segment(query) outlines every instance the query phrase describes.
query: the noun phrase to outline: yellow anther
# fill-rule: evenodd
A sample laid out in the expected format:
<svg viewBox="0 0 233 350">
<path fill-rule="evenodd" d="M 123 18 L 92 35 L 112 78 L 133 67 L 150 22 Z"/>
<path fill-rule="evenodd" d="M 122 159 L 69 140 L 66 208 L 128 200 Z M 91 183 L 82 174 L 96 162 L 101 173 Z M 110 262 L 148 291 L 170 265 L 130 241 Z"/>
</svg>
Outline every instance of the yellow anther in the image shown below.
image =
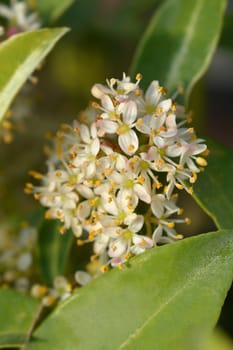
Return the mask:
<svg viewBox="0 0 233 350">
<path fill-rule="evenodd" d="M 185 238 L 184 237 L 182 234 L 178 234 L 177 233 L 176 238 L 181 239 Z"/>
<path fill-rule="evenodd" d="M 140 246 L 143 247 L 147 246 L 147 242 L 144 240 L 143 239 L 140 243 Z"/>
<path fill-rule="evenodd" d="M 175 184 L 176 188 L 180 189 L 178 190 L 183 190 L 184 187 L 182 187 L 184 186 L 179 183 L 177 183 Z"/>
<path fill-rule="evenodd" d="M 59 217 L 63 216 L 62 215 L 61 211 L 57 210 L 56 213 L 57 216 Z"/>
<path fill-rule="evenodd" d="M 163 94 L 161 95 L 166 95 L 167 92 L 166 91 L 162 86 L 159 86 L 157 89 L 159 93 Z"/>
<path fill-rule="evenodd" d="M 66 285 L 66 290 L 67 292 L 71 292 L 72 290 L 72 285 L 70 283 Z"/>
<path fill-rule="evenodd" d="M 137 81 L 142 79 L 142 77 L 143 77 L 141 73 L 137 73 L 136 75 L 136 79 Z"/>
<path fill-rule="evenodd" d="M 83 246 L 85 243 L 83 240 L 79 239 L 77 241 L 77 245 L 79 246 Z"/>
<path fill-rule="evenodd" d="M 7 130 L 11 130 L 12 128 L 12 123 L 8 121 L 5 120 L 2 124 L 3 128 Z"/>
<path fill-rule="evenodd" d="M 197 164 L 203 167 L 205 167 L 207 165 L 207 161 L 202 157 L 197 157 L 196 162 Z"/>
<path fill-rule="evenodd" d="M 200 154 L 203 156 L 208 156 L 210 152 L 207 148 L 205 151 Z"/>
<path fill-rule="evenodd" d="M 168 222 L 167 225 L 169 228 L 174 228 L 175 225 L 174 222 Z"/>
<path fill-rule="evenodd" d="M 134 93 L 136 97 L 139 97 L 141 94 L 140 90 L 138 88 L 137 91 L 136 89 Z"/>
<path fill-rule="evenodd" d="M 49 156 L 51 153 L 51 148 L 48 146 L 44 146 L 43 149 L 43 153 L 44 151 L 45 155 Z"/>
<path fill-rule="evenodd" d="M 97 261 L 97 257 L 99 257 L 95 254 L 93 254 L 90 258 L 91 263 L 92 262 L 96 262 Z"/>
<path fill-rule="evenodd" d="M 51 296 L 47 296 L 43 298 L 43 304 L 46 306 L 50 306 L 54 304 L 57 300 L 57 298 L 53 296 L 49 295 Z"/>
<path fill-rule="evenodd" d="M 160 167 L 164 164 L 164 160 L 162 159 L 160 159 L 156 161 L 156 166 L 159 167 Z"/>
<path fill-rule="evenodd" d="M 184 211 L 184 209 L 180 208 L 179 208 L 177 213 L 178 215 L 182 215 Z"/>
<path fill-rule="evenodd" d="M 163 126 L 160 127 L 156 130 L 159 132 L 166 131 L 166 128 Z"/>
<path fill-rule="evenodd" d="M 191 196 L 193 193 L 193 188 L 191 187 L 187 189 L 187 191 Z"/>
<path fill-rule="evenodd" d="M 104 265 L 103 264 L 100 268 L 100 271 L 104 273 L 108 271 L 109 270 L 108 266 Z"/>
<path fill-rule="evenodd" d="M 136 147 L 132 144 L 131 143 L 128 147 L 128 151 L 130 152 L 134 150 L 135 148 Z"/>
<path fill-rule="evenodd" d="M 100 105 L 96 102 L 93 101 L 91 104 L 92 107 L 96 109 L 99 109 L 100 107 Z"/>
<path fill-rule="evenodd" d="M 172 103 L 171 109 L 172 111 L 176 111 L 176 104 L 174 103 Z"/>
<path fill-rule="evenodd" d="M 59 234 L 64 234 L 66 230 L 64 226 L 60 227 L 59 232 L 61 233 Z"/>
<path fill-rule="evenodd" d="M 139 176 L 137 180 L 137 182 L 143 185 L 145 181 L 145 178 L 143 176 Z"/>
<path fill-rule="evenodd" d="M 12 116 L 12 112 L 13 111 L 9 110 L 5 113 L 5 118 L 10 119 Z"/>
<path fill-rule="evenodd" d="M 113 200 L 113 198 L 112 197 L 108 197 L 107 201 L 109 202 L 107 203 L 111 203 Z"/>
<path fill-rule="evenodd" d="M 94 199 L 90 199 L 89 202 L 92 207 L 95 206 L 95 200 Z"/>
<path fill-rule="evenodd" d="M 133 255 L 130 253 L 126 253 L 124 256 L 124 257 L 126 260 L 131 259 L 129 258 Z"/>
<path fill-rule="evenodd" d="M 41 196 L 40 194 L 36 193 L 35 192 L 34 197 L 36 200 L 40 200 Z"/>
<path fill-rule="evenodd" d="M 137 121 L 137 125 L 141 126 L 143 123 L 142 117 L 141 119 L 140 117 Z"/>
<path fill-rule="evenodd" d="M 3 142 L 6 144 L 10 144 L 13 140 L 13 135 L 9 132 L 6 131 L 3 135 Z"/>
<path fill-rule="evenodd" d="M 185 223 L 188 225 L 192 224 L 191 223 L 191 219 L 187 217 L 186 219 L 185 217 Z"/>
<path fill-rule="evenodd" d="M 31 291 L 31 295 L 36 298 L 40 298 L 44 296 L 47 292 L 48 291 L 47 287 L 43 285 L 35 284 L 34 286 L 33 284 Z"/>
<path fill-rule="evenodd" d="M 26 183 L 26 188 L 31 189 L 33 188 L 33 184 L 31 183 Z"/>
<path fill-rule="evenodd" d="M 189 182 L 193 184 L 194 183 L 196 182 L 197 178 L 197 174 L 195 173 L 193 173 L 193 175 L 189 180 Z"/>
<path fill-rule="evenodd" d="M 94 239 L 94 235 L 90 233 L 89 234 L 88 239 L 89 241 L 93 241 Z"/>
<path fill-rule="evenodd" d="M 104 171 L 104 175 L 107 176 L 111 174 L 112 173 L 112 169 L 110 168 L 106 168 Z"/>
<path fill-rule="evenodd" d="M 177 169 L 182 170 L 184 168 L 183 164 L 178 164 L 177 167 Z"/>
<path fill-rule="evenodd" d="M 27 194 L 31 194 L 32 192 L 30 188 L 25 187 L 24 189 L 24 193 Z"/>
</svg>

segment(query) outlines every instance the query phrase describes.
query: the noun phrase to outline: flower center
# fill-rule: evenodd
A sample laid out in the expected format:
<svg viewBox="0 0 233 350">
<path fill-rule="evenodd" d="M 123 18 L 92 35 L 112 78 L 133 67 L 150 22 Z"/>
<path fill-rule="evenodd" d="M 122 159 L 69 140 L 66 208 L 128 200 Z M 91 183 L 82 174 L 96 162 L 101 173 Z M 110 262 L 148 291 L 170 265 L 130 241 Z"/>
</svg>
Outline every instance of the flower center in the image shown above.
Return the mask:
<svg viewBox="0 0 233 350">
<path fill-rule="evenodd" d="M 123 232 L 122 237 L 122 238 L 128 240 L 132 239 L 133 233 L 133 232 L 128 229 L 127 229 Z"/>
<path fill-rule="evenodd" d="M 131 179 L 126 179 L 124 183 L 124 187 L 128 189 L 132 188 L 134 185 L 134 181 Z"/>
<path fill-rule="evenodd" d="M 124 221 L 126 217 L 127 216 L 125 212 L 120 212 L 117 217 L 117 218 L 120 222 L 124 222 Z"/>
<path fill-rule="evenodd" d="M 117 129 L 117 134 L 120 135 L 127 133 L 130 129 L 128 125 L 124 123 Z"/>
<path fill-rule="evenodd" d="M 149 165 L 147 161 L 143 160 L 141 160 L 140 163 L 140 168 L 143 170 L 147 170 L 149 167 Z"/>
<path fill-rule="evenodd" d="M 73 174 L 69 176 L 69 182 L 72 186 L 73 185 L 77 182 L 77 175 L 75 174 Z"/>
<path fill-rule="evenodd" d="M 146 114 L 153 114 L 155 110 L 155 106 L 153 105 L 147 105 L 146 108 Z"/>
</svg>

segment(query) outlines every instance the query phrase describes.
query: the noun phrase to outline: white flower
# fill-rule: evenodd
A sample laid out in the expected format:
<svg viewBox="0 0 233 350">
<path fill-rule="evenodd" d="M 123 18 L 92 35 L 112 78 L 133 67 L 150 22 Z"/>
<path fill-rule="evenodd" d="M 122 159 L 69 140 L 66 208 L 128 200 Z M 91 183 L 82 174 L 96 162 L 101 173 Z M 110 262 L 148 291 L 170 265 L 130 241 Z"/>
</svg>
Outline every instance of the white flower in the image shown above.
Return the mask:
<svg viewBox="0 0 233 350">
<path fill-rule="evenodd" d="M 136 83 L 132 83 L 130 77 L 127 77 L 125 73 L 123 73 L 123 79 L 121 80 L 115 79 L 113 78 L 109 80 L 107 80 L 107 87 L 101 84 L 96 84 L 92 87 L 91 91 L 93 96 L 99 99 L 100 99 L 105 95 L 112 95 L 117 101 L 121 102 L 126 100 L 130 97 L 128 95 L 138 89 L 138 86 L 141 79 L 141 76 L 138 74 L 136 78 Z"/>
<path fill-rule="evenodd" d="M 95 119 L 88 125 L 76 121 L 72 127 L 65 126 L 57 134 L 54 144 L 55 151 L 50 155 L 48 175 L 34 176 L 42 179 L 42 185 L 33 189 L 33 185 L 28 185 L 28 192 L 36 191 L 36 196 L 47 209 L 47 217 L 60 219 L 62 226 L 61 233 L 70 227 L 78 238 L 78 244 L 93 242 L 94 259 L 103 272 L 107 270 L 108 265 L 121 267 L 131 256 L 139 254 L 159 243 L 171 242 L 182 237 L 176 233 L 176 224 L 188 222 L 188 220 L 176 218 L 182 212 L 175 202 L 174 188 L 185 189 L 188 193 L 192 193 L 192 184 L 196 181 L 197 173 L 207 163 L 201 154 L 207 149 L 201 139 L 196 138 L 193 128 L 184 128 L 186 122 L 183 109 L 175 106 L 171 98 L 164 98 L 165 92 L 156 80 L 152 81 L 145 94 L 139 88 L 140 75 L 133 84 L 124 73 L 122 80 L 114 79 L 107 81 L 107 86 L 97 84 L 93 86 L 92 93 L 100 102 L 92 104 Z M 82 285 L 91 279 L 90 275 L 77 273 L 77 281 Z"/>
<path fill-rule="evenodd" d="M 119 136 L 118 137 L 118 142 L 121 149 L 128 155 L 132 155 L 137 151 L 139 143 L 138 138 L 136 133 L 132 128 L 136 125 L 135 121 L 137 117 L 137 106 L 135 102 L 133 101 L 128 101 L 130 102 L 121 103 L 119 106 L 118 110 L 122 116 L 122 121 L 119 126 L 116 132 Z"/>
<path fill-rule="evenodd" d="M 109 245 L 108 254 L 111 258 L 116 258 L 123 257 L 130 252 L 132 242 L 135 241 L 135 234 L 141 230 L 144 223 L 144 219 L 142 215 L 138 215 L 130 224 L 127 228 L 123 229 L 121 229 L 119 233 L 116 236 L 116 238 L 111 240 Z M 137 240 L 136 241 L 138 244 Z"/>
<path fill-rule="evenodd" d="M 1 4 L 0 7 L 0 16 L 4 17 L 9 20 L 9 25 L 13 27 L 15 27 L 21 31 L 28 31 L 38 29 L 41 25 L 41 24 L 38 18 L 38 14 L 34 12 L 30 13 L 29 14 L 29 9 L 26 2 L 24 1 L 11 0 L 9 6 Z"/>
<path fill-rule="evenodd" d="M 163 194 L 158 194 L 153 196 L 151 204 L 151 208 L 154 215 L 156 219 L 156 227 L 154 230 L 152 237 L 155 245 L 159 242 L 166 242 L 175 240 L 180 238 L 180 235 L 177 235 L 175 228 L 175 223 L 179 222 L 180 223 L 185 222 L 185 220 L 181 220 L 172 218 L 169 217 L 177 213 L 181 210 L 176 205 L 173 199 L 167 200 Z M 164 237 L 163 234 L 165 231 L 166 235 Z"/>
</svg>

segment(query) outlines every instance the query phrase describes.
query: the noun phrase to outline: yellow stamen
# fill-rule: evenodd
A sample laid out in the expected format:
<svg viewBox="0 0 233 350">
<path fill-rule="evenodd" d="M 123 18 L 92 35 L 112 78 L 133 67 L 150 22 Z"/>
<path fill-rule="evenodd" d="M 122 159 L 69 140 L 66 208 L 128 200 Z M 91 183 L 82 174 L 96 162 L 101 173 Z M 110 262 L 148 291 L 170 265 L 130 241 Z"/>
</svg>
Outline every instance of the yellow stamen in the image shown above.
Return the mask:
<svg viewBox="0 0 233 350">
<path fill-rule="evenodd" d="M 202 157 L 197 157 L 196 162 L 197 164 L 203 167 L 205 167 L 207 165 L 207 161 Z"/>
<path fill-rule="evenodd" d="M 77 245 L 79 246 L 83 246 L 85 243 L 83 240 L 79 239 L 77 241 Z"/>
<path fill-rule="evenodd" d="M 182 187 L 184 186 L 179 183 L 176 183 L 175 185 L 179 190 L 183 190 L 184 187 Z"/>
<path fill-rule="evenodd" d="M 104 265 L 103 264 L 100 268 L 100 271 L 104 273 L 108 271 L 109 270 L 108 266 Z"/>
</svg>

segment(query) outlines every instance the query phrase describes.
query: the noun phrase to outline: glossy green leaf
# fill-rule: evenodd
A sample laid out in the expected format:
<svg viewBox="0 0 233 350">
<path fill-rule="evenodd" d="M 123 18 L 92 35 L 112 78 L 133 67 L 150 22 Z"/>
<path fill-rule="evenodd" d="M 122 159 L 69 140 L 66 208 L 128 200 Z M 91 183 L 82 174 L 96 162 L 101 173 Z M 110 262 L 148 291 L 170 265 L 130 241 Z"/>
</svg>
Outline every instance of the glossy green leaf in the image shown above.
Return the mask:
<svg viewBox="0 0 233 350">
<path fill-rule="evenodd" d="M 36 6 L 43 20 L 43 22 L 50 23 L 54 22 L 55 21 L 71 6 L 74 1 L 75 0 L 36 0 Z"/>
<path fill-rule="evenodd" d="M 233 228 L 233 187 L 232 183 L 233 165 L 233 152 L 223 146 L 218 145 L 214 142 L 209 140 L 207 143 L 210 151 L 210 154 L 208 158 L 208 165 L 203 173 L 201 173 L 194 188 L 194 197 L 201 206 L 213 219 L 218 228 Z"/>
<path fill-rule="evenodd" d="M 61 225 L 59 221 L 51 220 L 45 220 L 42 224 L 39 231 L 39 248 L 39 266 L 42 278 L 45 283 L 51 286 L 55 277 L 64 274 L 66 269 L 70 251 L 72 244 L 74 240 L 74 236 L 71 231 L 67 231 L 66 233 L 62 234 L 59 233 L 59 228 Z"/>
<path fill-rule="evenodd" d="M 167 0 L 155 14 L 139 46 L 134 59 L 131 71 L 132 75 L 138 72 L 142 73 L 144 78 L 142 83 L 146 86 L 153 80 L 156 79 L 172 93 L 181 85 L 184 89 L 186 98 L 188 97 L 193 86 L 206 70 L 216 47 L 219 38 L 222 22 L 223 15 L 226 4 L 226 0 Z"/>
<path fill-rule="evenodd" d="M 206 346 L 203 350 L 233 350 L 233 342 L 231 338 L 221 330 L 220 329 L 216 329 L 213 334 L 209 339 Z"/>
<path fill-rule="evenodd" d="M 10 289 L 0 289 L 0 348 L 17 347 L 21 346 L 24 342 L 27 332 L 30 328 L 35 316 L 38 307 L 38 303 L 30 297 L 23 294 Z"/>
<path fill-rule="evenodd" d="M 0 85 L 0 122 L 9 107 L 10 104 L 18 91 L 38 65 L 51 50 L 59 39 L 67 32 L 68 28 L 62 28 L 58 29 L 45 29 L 16 35 L 0 44 L 0 62 L 1 66 Z"/>
<path fill-rule="evenodd" d="M 233 35 L 233 16 L 232 11 L 225 16 L 223 29 L 220 42 L 220 46 L 225 49 L 230 50 L 230 53 L 232 53 L 233 47 L 232 37 Z"/>
<path fill-rule="evenodd" d="M 149 350 L 191 350 L 202 349 L 202 341 L 215 324 L 233 276 L 233 231 L 221 231 L 202 235 L 158 248 L 152 249 L 130 261 L 130 266 L 120 271 L 116 269 L 99 278 L 83 288 L 57 308 L 53 314 L 37 329 L 27 350 L 90 350 L 134 350 L 138 349 Z"/>
</svg>

